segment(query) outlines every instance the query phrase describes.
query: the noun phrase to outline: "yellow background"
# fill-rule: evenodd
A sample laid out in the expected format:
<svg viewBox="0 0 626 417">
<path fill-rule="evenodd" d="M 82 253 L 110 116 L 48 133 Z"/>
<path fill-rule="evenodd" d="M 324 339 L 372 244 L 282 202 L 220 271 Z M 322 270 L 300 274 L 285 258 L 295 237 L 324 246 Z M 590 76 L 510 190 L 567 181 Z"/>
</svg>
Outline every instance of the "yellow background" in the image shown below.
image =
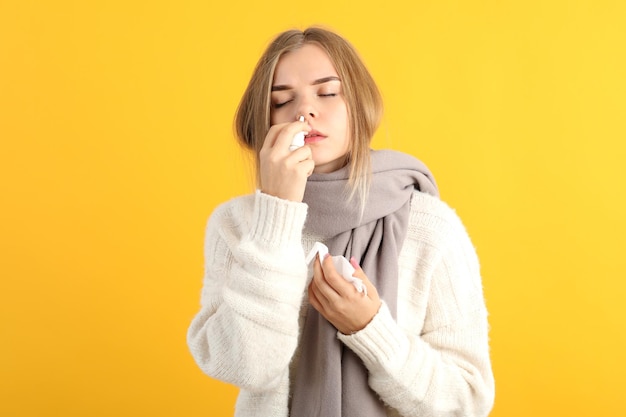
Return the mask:
<svg viewBox="0 0 626 417">
<path fill-rule="evenodd" d="M 621 0 L 439 1 L 382 2 L 321 0 L 317 2 L 113 1 L 0 1 L 0 320 L 0 416 L 231 416 L 237 390 L 203 375 L 193 362 L 185 343 L 186 328 L 198 308 L 201 284 L 203 232 L 207 217 L 218 203 L 250 190 L 249 170 L 232 137 L 232 114 L 259 55 L 275 32 L 320 22 L 348 37 L 361 53 L 383 92 L 387 110 L 373 147 L 403 150 L 422 158 L 434 170 L 444 198 L 462 216 L 481 257 L 486 298 L 490 312 L 492 357 L 498 388 L 493 416 L 625 416 L 624 386 L 626 341 L 625 181 L 626 177 L 626 5 Z"/>
</svg>

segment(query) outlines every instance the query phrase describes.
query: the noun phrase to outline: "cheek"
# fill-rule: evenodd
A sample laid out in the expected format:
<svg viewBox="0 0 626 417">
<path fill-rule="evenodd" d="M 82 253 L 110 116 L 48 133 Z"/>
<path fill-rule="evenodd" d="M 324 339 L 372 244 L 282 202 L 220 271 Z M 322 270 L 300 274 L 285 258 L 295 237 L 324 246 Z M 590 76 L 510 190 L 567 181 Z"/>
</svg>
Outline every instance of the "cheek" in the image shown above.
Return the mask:
<svg viewBox="0 0 626 417">
<path fill-rule="evenodd" d="M 278 118 L 275 112 L 273 111 L 271 111 L 270 114 L 270 125 L 274 125 L 278 123 Z"/>
<path fill-rule="evenodd" d="M 288 112 L 283 109 L 278 109 L 270 108 L 270 125 L 274 125 L 291 121 L 288 116 Z"/>
<path fill-rule="evenodd" d="M 340 105 L 334 113 L 334 121 L 337 126 L 341 126 L 347 142 L 349 142 L 349 124 L 347 108 L 345 104 Z"/>
<path fill-rule="evenodd" d="M 337 101 L 331 105 L 327 110 L 332 120 L 333 124 L 340 126 L 344 125 L 347 126 L 348 120 L 347 111 L 347 107 L 344 101 Z"/>
</svg>

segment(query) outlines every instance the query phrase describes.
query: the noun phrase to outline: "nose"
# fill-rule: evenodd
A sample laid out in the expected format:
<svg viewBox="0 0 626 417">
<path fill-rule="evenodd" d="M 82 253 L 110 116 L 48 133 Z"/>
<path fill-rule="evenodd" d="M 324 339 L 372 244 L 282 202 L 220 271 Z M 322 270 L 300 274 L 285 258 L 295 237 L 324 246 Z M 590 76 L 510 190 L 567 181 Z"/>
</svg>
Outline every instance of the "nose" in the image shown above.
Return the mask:
<svg viewBox="0 0 626 417">
<path fill-rule="evenodd" d="M 318 117 L 318 112 L 315 106 L 312 98 L 308 97 L 303 97 L 298 104 L 297 110 L 296 119 L 303 115 L 306 121 Z"/>
</svg>

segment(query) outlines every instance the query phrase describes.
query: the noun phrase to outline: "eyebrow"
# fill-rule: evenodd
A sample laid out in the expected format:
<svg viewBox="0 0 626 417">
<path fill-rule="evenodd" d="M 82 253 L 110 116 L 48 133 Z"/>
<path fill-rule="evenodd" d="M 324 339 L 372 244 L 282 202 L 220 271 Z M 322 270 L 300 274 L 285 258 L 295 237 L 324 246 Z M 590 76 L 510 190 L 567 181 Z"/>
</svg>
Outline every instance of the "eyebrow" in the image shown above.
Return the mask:
<svg viewBox="0 0 626 417">
<path fill-rule="evenodd" d="M 332 81 L 341 81 L 340 77 L 334 76 L 327 76 L 329 77 L 324 77 L 316 80 L 311 83 L 311 85 L 317 85 L 325 83 Z M 271 91 L 280 91 L 289 90 L 294 88 L 288 85 L 275 85 L 271 87 Z"/>
</svg>

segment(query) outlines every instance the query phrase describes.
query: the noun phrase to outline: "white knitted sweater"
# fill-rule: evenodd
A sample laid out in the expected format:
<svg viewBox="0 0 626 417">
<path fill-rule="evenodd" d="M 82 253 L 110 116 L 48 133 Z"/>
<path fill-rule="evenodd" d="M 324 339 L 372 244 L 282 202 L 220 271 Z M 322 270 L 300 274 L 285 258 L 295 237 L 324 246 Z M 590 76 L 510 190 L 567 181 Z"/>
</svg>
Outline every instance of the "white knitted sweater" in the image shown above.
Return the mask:
<svg viewBox="0 0 626 417">
<path fill-rule="evenodd" d="M 439 199 L 416 191 L 412 197 L 408 231 L 399 258 L 397 320 L 393 319 L 385 304 L 366 328 L 350 336 L 338 334 L 339 339 L 362 359 L 369 372 L 369 383 L 387 405 L 389 416 L 488 416 L 494 401 L 494 383 L 489 356 L 487 312 L 485 306 L 477 256 L 464 227 L 455 212 Z M 290 376 L 298 357 L 299 334 L 306 305 L 306 283 L 310 273 L 305 263 L 305 255 L 315 242 L 324 238 L 302 234 L 308 210 L 306 204 L 286 201 L 258 192 L 229 201 L 216 209 L 208 222 L 205 245 L 205 271 L 200 310 L 192 322 L 188 332 L 188 346 L 199 367 L 209 376 L 238 386 L 240 390 L 235 413 L 237 417 L 287 417 L 289 408 Z"/>
</svg>

